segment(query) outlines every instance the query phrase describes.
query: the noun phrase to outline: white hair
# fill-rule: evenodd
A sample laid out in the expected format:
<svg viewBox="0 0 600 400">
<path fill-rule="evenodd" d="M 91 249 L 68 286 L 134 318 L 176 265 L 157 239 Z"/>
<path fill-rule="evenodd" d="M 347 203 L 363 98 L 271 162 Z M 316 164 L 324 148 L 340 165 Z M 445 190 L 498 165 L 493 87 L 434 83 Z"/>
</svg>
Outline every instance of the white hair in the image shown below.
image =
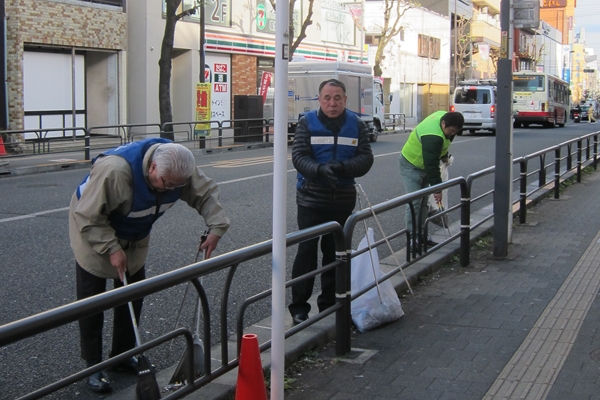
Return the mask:
<svg viewBox="0 0 600 400">
<path fill-rule="evenodd" d="M 172 143 L 166 143 L 158 146 L 153 155 L 152 160 L 156 163 L 157 175 L 161 177 L 168 175 L 173 179 L 178 180 L 186 180 L 192 175 L 196 166 L 195 158 L 190 150 L 183 145 Z"/>
</svg>

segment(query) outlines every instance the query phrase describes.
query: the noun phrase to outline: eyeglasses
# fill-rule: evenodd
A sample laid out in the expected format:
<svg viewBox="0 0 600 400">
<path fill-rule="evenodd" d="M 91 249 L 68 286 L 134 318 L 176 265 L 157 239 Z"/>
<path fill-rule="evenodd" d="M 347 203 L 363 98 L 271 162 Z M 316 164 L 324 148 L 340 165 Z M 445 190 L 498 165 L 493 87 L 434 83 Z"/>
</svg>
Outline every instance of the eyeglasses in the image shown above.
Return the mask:
<svg viewBox="0 0 600 400">
<path fill-rule="evenodd" d="M 168 186 L 165 182 L 164 178 L 162 177 L 161 176 L 161 180 L 163 184 L 163 188 L 166 190 L 173 190 L 179 188 L 184 187 L 186 183 L 185 182 L 182 184 L 174 186 Z"/>
</svg>

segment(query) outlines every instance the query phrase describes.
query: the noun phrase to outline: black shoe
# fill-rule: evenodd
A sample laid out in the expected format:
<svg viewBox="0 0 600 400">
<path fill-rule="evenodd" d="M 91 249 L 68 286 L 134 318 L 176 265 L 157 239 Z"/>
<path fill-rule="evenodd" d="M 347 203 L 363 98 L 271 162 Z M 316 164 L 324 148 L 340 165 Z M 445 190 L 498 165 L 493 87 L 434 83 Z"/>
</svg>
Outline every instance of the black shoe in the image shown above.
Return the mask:
<svg viewBox="0 0 600 400">
<path fill-rule="evenodd" d="M 431 237 L 428 237 L 426 241 L 427 248 L 428 247 L 432 247 L 437 245 L 440 243 L 438 243 L 434 241 L 433 241 Z"/>
<path fill-rule="evenodd" d="M 110 368 L 111 371 L 123 372 L 128 373 L 135 375 L 137 375 L 139 371 L 138 364 L 138 360 L 136 357 L 132 357 Z"/>
<path fill-rule="evenodd" d="M 293 325 L 295 326 L 307 320 L 308 318 L 308 314 L 306 313 L 301 313 L 293 315 L 292 320 L 293 318 Z"/>
<path fill-rule="evenodd" d="M 99 371 L 88 377 L 87 385 L 93 392 L 100 393 L 110 392 L 112 389 L 110 381 L 104 371 Z"/>
</svg>

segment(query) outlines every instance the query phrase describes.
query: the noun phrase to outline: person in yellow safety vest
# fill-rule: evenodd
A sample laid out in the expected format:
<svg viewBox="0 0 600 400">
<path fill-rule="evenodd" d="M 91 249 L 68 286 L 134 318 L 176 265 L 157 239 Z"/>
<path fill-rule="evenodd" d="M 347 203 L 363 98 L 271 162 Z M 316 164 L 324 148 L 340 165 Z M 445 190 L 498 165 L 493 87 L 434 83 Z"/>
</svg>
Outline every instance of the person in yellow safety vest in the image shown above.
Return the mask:
<svg viewBox="0 0 600 400">
<path fill-rule="evenodd" d="M 448 150 L 455 135 L 462 130 L 464 123 L 464 116 L 458 112 L 437 111 L 427 117 L 412 131 L 399 156 L 400 174 L 407 194 L 442 182 L 440 170 L 440 161 L 447 162 L 449 157 Z M 405 212 L 406 229 L 410 232 L 411 246 L 416 246 L 423 243 L 430 247 L 437 244 L 429 236 L 422 232 L 424 224 L 428 214 L 426 208 L 421 212 L 421 206 L 427 207 L 427 199 L 413 200 L 414 216 L 420 217 L 418 225 L 413 226 L 413 214 L 408 203 Z M 433 195 L 437 203 L 442 202 L 442 191 Z"/>
</svg>

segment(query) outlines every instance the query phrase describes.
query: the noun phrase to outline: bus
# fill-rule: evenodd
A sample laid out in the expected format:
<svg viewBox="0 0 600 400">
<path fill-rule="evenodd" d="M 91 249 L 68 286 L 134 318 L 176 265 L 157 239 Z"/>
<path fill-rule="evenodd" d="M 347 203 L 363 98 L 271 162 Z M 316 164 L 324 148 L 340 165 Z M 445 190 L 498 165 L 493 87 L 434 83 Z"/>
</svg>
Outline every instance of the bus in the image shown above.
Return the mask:
<svg viewBox="0 0 600 400">
<path fill-rule="evenodd" d="M 530 124 L 540 124 L 545 127 L 552 128 L 556 125 L 560 127 L 564 127 L 568 118 L 570 107 L 570 92 L 568 83 L 552 75 L 541 72 L 527 71 L 513 72 L 513 114 L 514 122 L 513 126 L 516 128 L 523 126 L 528 128 Z"/>
</svg>

